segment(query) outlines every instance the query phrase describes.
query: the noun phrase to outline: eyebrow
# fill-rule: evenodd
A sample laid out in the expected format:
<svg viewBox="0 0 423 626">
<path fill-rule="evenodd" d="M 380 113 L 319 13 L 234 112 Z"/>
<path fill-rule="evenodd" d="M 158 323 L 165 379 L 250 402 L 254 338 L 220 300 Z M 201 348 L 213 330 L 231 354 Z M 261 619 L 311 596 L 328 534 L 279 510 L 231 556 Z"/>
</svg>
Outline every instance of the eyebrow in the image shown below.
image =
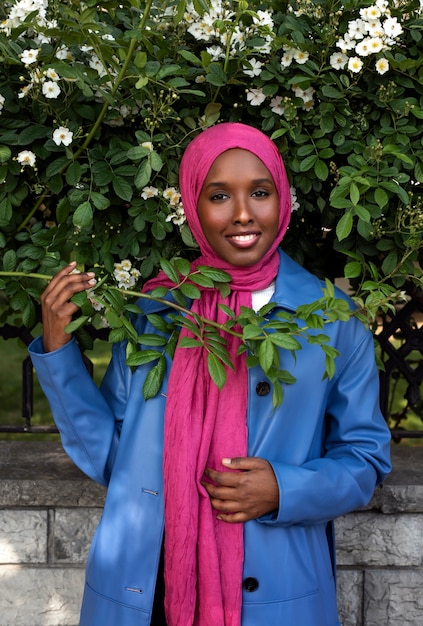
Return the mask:
<svg viewBox="0 0 423 626">
<path fill-rule="evenodd" d="M 255 179 L 251 181 L 252 185 L 258 185 L 266 183 L 274 185 L 275 184 L 273 180 L 274 179 L 264 178 L 258 178 L 260 179 Z M 206 188 L 222 187 L 227 185 L 229 183 L 226 181 L 221 181 L 223 182 L 215 181 L 217 182 L 213 181 L 209 183 L 208 184 Z"/>
</svg>

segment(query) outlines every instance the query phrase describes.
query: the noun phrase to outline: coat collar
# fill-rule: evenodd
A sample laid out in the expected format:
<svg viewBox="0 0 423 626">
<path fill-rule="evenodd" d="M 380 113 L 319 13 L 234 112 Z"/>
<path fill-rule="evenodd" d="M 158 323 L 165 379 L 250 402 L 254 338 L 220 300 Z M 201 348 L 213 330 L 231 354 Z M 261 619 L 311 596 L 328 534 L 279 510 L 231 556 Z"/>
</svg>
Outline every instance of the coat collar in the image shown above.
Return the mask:
<svg viewBox="0 0 423 626">
<path fill-rule="evenodd" d="M 275 286 L 275 292 L 272 298 L 279 306 L 288 310 L 294 311 L 301 305 L 319 300 L 322 296 L 322 291 L 323 285 L 321 281 L 294 261 L 283 251 L 279 249 L 280 260 L 280 264 Z"/>
</svg>

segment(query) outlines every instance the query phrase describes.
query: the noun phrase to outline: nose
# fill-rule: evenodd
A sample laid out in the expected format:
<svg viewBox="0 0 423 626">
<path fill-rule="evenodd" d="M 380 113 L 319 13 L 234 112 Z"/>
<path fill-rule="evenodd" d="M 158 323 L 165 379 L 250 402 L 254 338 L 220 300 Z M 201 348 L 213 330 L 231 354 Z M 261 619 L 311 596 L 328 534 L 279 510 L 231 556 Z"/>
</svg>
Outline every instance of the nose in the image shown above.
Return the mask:
<svg viewBox="0 0 423 626">
<path fill-rule="evenodd" d="M 247 224 L 253 222 L 253 218 L 250 206 L 249 205 L 248 198 L 242 197 L 236 197 L 234 202 L 232 220 L 234 224 Z"/>
</svg>

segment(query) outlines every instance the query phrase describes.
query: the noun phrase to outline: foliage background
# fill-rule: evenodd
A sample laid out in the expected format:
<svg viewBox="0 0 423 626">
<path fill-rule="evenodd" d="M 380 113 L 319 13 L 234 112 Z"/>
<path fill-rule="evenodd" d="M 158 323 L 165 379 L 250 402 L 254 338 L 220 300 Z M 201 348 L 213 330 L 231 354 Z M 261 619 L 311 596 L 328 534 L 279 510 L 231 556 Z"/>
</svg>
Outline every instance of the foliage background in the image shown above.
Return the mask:
<svg viewBox="0 0 423 626">
<path fill-rule="evenodd" d="M 423 74 L 422 9 L 419 1 L 346 1 L 260 2 L 152 1 L 7 0 L 1 5 L 0 56 L 0 249 L 2 270 L 51 274 L 71 259 L 88 268 L 101 264 L 111 274 L 118 259 L 130 259 L 145 280 L 157 270 L 160 257 L 196 256 L 195 244 L 181 216 L 177 186 L 178 163 L 185 145 L 204 127 L 220 121 L 240 121 L 254 125 L 274 138 L 285 160 L 297 207 L 283 245 L 291 256 L 316 273 L 333 278 L 345 274 L 368 304 L 378 294 L 421 284 L 423 148 L 421 127 L 423 116 Z M 344 51 L 336 43 L 350 32 L 351 22 L 360 18 L 360 10 L 370 6 L 382 8 L 382 19 L 397 18 L 401 33 L 386 41 L 377 53 L 358 55 L 352 48 Z M 5 301 L 3 319 L 12 312 L 30 328 L 36 321 L 36 299 L 46 283 L 8 276 L 0 284 Z M 359 59 L 360 65 L 337 67 L 333 56 L 342 54 Z M 390 65 L 386 71 L 376 69 L 375 61 L 382 59 Z"/>
</svg>

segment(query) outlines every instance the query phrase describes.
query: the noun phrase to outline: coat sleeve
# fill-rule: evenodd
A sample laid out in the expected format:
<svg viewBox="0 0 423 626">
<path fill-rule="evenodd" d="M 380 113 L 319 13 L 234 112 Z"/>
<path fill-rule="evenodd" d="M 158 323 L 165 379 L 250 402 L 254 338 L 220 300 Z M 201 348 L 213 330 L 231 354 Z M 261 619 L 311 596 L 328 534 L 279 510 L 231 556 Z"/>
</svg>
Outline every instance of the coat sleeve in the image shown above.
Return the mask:
<svg viewBox="0 0 423 626">
<path fill-rule="evenodd" d="M 259 519 L 264 523 L 288 526 L 293 524 L 306 525 L 326 522 L 366 505 L 372 497 L 375 488 L 391 470 L 390 459 L 390 433 L 379 407 L 379 388 L 378 375 L 374 357 L 373 336 L 362 327 L 358 332 L 361 338 L 354 350 L 350 334 L 346 328 L 339 351 L 347 356 L 341 360 L 340 369 L 330 384 L 326 405 L 326 427 L 321 457 L 312 459 L 299 466 L 271 461 L 280 489 L 279 513 Z M 357 320 L 350 320 L 356 325 L 350 328 L 353 335 L 357 332 Z"/>
<path fill-rule="evenodd" d="M 33 341 L 28 349 L 41 386 L 49 402 L 55 422 L 59 430 L 64 449 L 77 466 L 92 479 L 104 485 L 108 483 L 119 439 L 120 427 L 123 419 L 130 380 L 130 370 L 125 365 L 124 346 L 119 344 L 113 347 L 114 354 L 100 390 L 90 376 L 83 362 L 80 351 L 74 339 L 58 350 L 48 353 L 43 352 L 41 337 Z"/>
</svg>

